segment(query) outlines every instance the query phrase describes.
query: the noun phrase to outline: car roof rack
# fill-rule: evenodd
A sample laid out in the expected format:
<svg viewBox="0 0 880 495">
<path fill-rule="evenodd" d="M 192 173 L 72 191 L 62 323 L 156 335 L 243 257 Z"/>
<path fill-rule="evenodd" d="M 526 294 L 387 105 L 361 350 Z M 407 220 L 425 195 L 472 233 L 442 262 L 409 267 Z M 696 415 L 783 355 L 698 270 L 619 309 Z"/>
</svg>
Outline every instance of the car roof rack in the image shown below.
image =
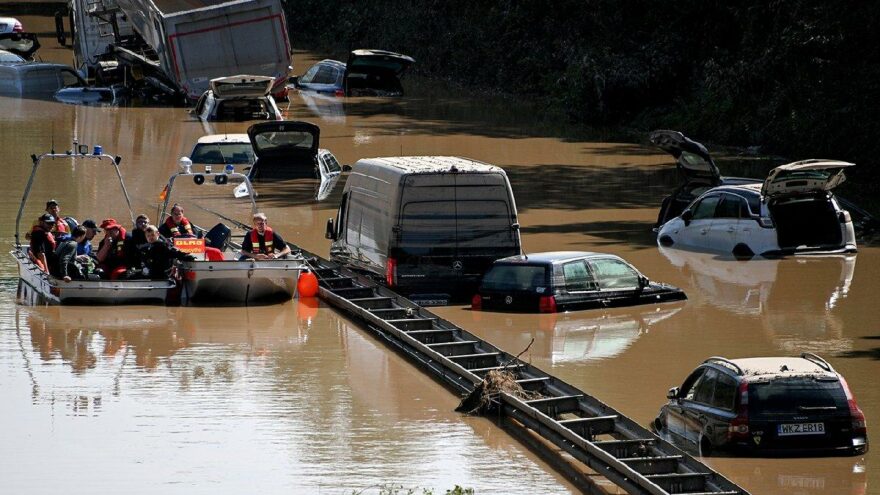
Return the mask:
<svg viewBox="0 0 880 495">
<path fill-rule="evenodd" d="M 815 354 L 807 352 L 803 352 L 800 356 L 802 358 L 812 362 L 816 364 L 827 371 L 831 372 L 835 372 L 832 366 L 825 360 L 819 356 Z"/>
<path fill-rule="evenodd" d="M 740 376 L 744 375 L 743 370 L 736 364 L 730 360 L 726 358 L 718 356 L 713 356 L 704 360 L 704 364 L 707 363 L 718 363 L 733 369 Z"/>
</svg>

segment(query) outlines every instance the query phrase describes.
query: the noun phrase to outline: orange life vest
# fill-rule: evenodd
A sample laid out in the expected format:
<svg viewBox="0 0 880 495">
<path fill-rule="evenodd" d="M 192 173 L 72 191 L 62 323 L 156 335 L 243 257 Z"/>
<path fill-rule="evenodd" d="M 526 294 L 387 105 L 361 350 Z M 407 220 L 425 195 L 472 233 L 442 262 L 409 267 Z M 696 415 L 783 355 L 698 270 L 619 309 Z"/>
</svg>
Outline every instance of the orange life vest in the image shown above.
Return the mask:
<svg viewBox="0 0 880 495">
<path fill-rule="evenodd" d="M 264 230 L 264 240 L 265 252 L 262 251 L 259 242 L 257 229 L 252 229 L 250 235 L 252 246 L 252 252 L 255 254 L 269 254 L 274 252 L 273 245 L 274 236 L 272 229 L 267 226 Z"/>
<path fill-rule="evenodd" d="M 177 237 L 187 235 L 193 235 L 193 231 L 191 225 L 186 217 L 183 217 L 180 224 L 176 224 L 171 216 L 167 217 L 165 222 L 165 226 L 169 228 L 171 232 L 171 237 Z"/>
</svg>

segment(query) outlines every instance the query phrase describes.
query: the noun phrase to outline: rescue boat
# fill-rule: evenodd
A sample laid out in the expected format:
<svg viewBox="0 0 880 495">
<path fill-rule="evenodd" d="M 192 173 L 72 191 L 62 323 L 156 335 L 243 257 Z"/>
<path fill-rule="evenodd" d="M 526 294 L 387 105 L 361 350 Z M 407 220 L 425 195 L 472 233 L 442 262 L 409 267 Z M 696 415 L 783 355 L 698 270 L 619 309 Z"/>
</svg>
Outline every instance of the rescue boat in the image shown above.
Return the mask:
<svg viewBox="0 0 880 495">
<path fill-rule="evenodd" d="M 99 145 L 90 150 L 88 146 L 75 143 L 73 149 L 63 153 L 52 152 L 31 156 L 33 163 L 32 170 L 23 195 L 16 219 L 15 242 L 11 253 L 19 267 L 18 299 L 21 303 L 34 305 L 39 304 L 55 305 L 84 304 L 94 305 L 127 304 L 164 304 L 176 301 L 177 283 L 173 280 L 74 280 L 66 282 L 42 270 L 29 256 L 30 244 L 26 241 L 21 243 L 20 229 L 22 216 L 36 175 L 42 165 L 65 166 L 75 172 L 85 166 L 110 167 L 118 179 L 132 222 L 134 217 L 129 196 L 119 168 L 121 158 L 104 153 Z M 76 222 L 69 217 L 58 221 Z"/>
<path fill-rule="evenodd" d="M 249 232 L 249 226 L 192 202 L 197 207 L 217 216 L 221 221 L 209 230 L 193 224 L 197 238 L 172 238 L 176 248 L 196 257 L 196 261 L 182 261 L 179 270 L 181 281 L 181 303 L 186 304 L 212 305 L 235 304 L 265 304 L 288 300 L 297 296 L 297 284 L 300 273 L 309 269 L 302 254 L 296 247 L 287 257 L 269 260 L 241 259 L 241 241 Z M 181 171 L 171 176 L 162 194 L 163 200 L 159 217 L 160 225 L 169 215 L 169 206 L 175 181 L 184 178 L 192 179 L 197 186 L 227 186 L 234 189 L 233 195 L 237 198 L 249 197 L 251 214 L 257 212 L 254 189 L 247 175 L 235 172 L 233 166 L 228 164 L 222 172 L 212 172 L 210 166 L 203 171 L 193 172 L 191 162 L 186 158 L 181 158 Z M 217 259 L 216 250 L 212 259 L 208 259 L 208 247 L 218 250 L 223 259 Z M 229 222 L 239 231 L 235 233 L 222 220 Z"/>
</svg>

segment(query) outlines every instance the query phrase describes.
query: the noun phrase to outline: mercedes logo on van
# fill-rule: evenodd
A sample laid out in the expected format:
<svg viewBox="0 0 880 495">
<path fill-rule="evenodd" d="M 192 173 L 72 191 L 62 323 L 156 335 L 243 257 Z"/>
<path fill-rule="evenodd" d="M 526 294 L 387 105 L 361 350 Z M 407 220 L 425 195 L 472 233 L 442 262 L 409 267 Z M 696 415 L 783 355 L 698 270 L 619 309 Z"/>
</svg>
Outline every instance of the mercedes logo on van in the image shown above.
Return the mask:
<svg viewBox="0 0 880 495">
<path fill-rule="evenodd" d="M 463 263 L 459 260 L 455 260 L 452 265 L 453 269 L 459 271 L 463 269 Z"/>
<path fill-rule="evenodd" d="M 508 305 L 512 304 L 513 300 L 512 296 L 509 296 L 509 295 L 505 297 L 505 303 Z"/>
</svg>

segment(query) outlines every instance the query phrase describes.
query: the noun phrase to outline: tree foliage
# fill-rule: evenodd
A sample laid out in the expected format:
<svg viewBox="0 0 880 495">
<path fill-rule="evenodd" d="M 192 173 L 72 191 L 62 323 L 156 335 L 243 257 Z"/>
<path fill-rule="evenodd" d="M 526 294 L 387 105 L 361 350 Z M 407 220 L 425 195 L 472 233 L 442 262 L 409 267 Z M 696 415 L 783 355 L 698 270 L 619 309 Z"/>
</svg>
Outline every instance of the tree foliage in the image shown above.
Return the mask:
<svg viewBox="0 0 880 495">
<path fill-rule="evenodd" d="M 880 10 L 871 3 L 797 0 L 725 2 L 717 0 L 689 0 L 666 2 L 645 0 L 471 1 L 453 0 L 413 2 L 393 0 L 323 2 L 306 0 L 288 3 L 288 19 L 294 44 L 345 53 L 350 48 L 380 48 L 406 53 L 418 59 L 414 71 L 468 87 L 518 94 L 545 101 L 575 121 L 591 124 L 676 128 L 711 142 L 754 146 L 796 158 L 825 157 L 856 161 L 865 166 L 871 165 L 878 153 L 880 126 L 876 118 L 880 93 L 880 66 L 878 58 Z"/>
</svg>

